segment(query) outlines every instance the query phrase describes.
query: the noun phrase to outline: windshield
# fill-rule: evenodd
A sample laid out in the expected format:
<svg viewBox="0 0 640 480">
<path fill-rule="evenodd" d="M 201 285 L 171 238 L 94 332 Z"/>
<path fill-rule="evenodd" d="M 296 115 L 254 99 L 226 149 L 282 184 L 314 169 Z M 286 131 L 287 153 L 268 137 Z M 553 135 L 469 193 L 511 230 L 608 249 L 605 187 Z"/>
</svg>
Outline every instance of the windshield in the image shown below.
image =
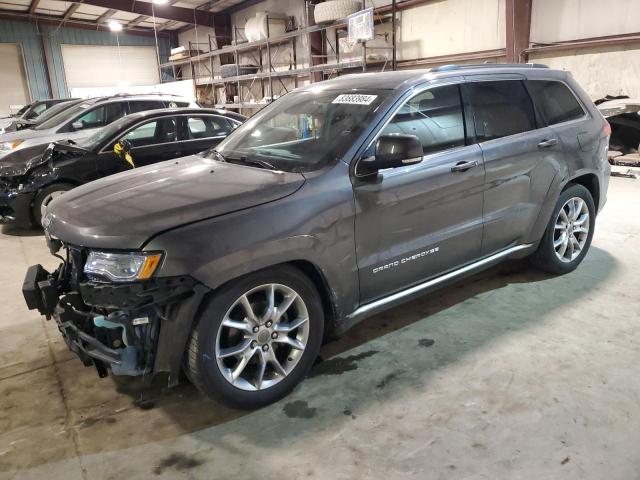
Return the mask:
<svg viewBox="0 0 640 480">
<path fill-rule="evenodd" d="M 36 130 L 43 130 L 56 127 L 70 120 L 80 113 L 94 105 L 94 102 L 81 102 L 67 109 L 66 109 L 38 124 L 33 128 Z"/>
<path fill-rule="evenodd" d="M 101 143 L 117 134 L 118 132 L 122 131 L 125 125 L 131 123 L 131 117 L 125 116 L 100 129 L 92 135 L 84 139 L 78 141 L 78 145 L 88 150 L 92 150 L 100 146 Z"/>
<path fill-rule="evenodd" d="M 37 117 L 35 121 L 35 125 L 39 125 L 58 114 L 63 111 L 80 102 L 81 101 L 69 101 L 67 102 L 62 102 L 50 107 Z"/>
<path fill-rule="evenodd" d="M 286 171 L 309 171 L 316 170 L 331 161 L 342 156 L 364 130 L 382 102 L 389 94 L 384 90 L 364 92 L 327 90 L 318 89 L 291 93 L 286 95 L 258 113 L 235 131 L 215 149 L 205 153 L 212 158 L 216 158 L 216 151 L 229 161 L 260 162 L 267 166 Z"/>
<path fill-rule="evenodd" d="M 28 104 L 26 105 L 25 105 L 16 112 L 15 116 L 17 117 L 21 117 L 33 104 Z"/>
</svg>

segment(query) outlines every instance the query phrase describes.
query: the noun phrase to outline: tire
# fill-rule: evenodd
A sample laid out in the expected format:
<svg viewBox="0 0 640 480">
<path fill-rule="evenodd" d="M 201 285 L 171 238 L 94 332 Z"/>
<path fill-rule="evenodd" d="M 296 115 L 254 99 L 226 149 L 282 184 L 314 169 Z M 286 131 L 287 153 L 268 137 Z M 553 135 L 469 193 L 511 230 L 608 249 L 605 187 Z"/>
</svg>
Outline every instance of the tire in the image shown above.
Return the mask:
<svg viewBox="0 0 640 480">
<path fill-rule="evenodd" d="M 57 196 L 74 188 L 74 185 L 65 183 L 58 183 L 56 184 L 48 185 L 39 191 L 35 197 L 32 208 L 33 223 L 35 227 L 42 227 L 41 223 L 43 208 L 44 207 Z"/>
<path fill-rule="evenodd" d="M 326 23 L 344 19 L 350 15 L 360 10 L 361 8 L 361 2 L 358 0 L 330 0 L 317 4 L 314 9 L 314 19 L 316 23 Z"/>
<path fill-rule="evenodd" d="M 254 74 L 258 71 L 259 67 L 252 65 L 242 65 L 229 64 L 220 66 L 220 74 L 221 78 L 227 78 L 236 76 Z"/>
<path fill-rule="evenodd" d="M 230 283 L 214 293 L 200 314 L 190 336 L 185 357 L 185 373 L 202 393 L 235 408 L 252 409 L 273 403 L 285 396 L 304 378 L 316 359 L 322 342 L 324 325 L 324 313 L 319 295 L 311 280 L 296 268 L 284 266 L 264 270 L 247 275 Z M 284 311 L 279 320 L 268 313 L 279 311 L 267 309 L 272 285 L 274 293 L 272 305 L 282 308 L 285 302 L 292 302 Z M 247 299 L 257 322 L 252 323 L 243 297 Z M 241 372 L 234 379 L 233 372 Z"/>
<path fill-rule="evenodd" d="M 596 211 L 592 195 L 584 186 L 577 184 L 569 184 L 560 195 L 538 248 L 530 258 L 532 265 L 544 271 L 555 274 L 564 274 L 575 270 L 585 256 L 591 244 L 595 226 Z M 588 232 L 581 231 L 588 224 Z M 576 199 L 574 205 L 567 203 Z M 588 213 L 588 217 L 584 217 L 584 213 Z M 579 246 L 579 252 L 574 250 Z M 566 242 L 561 241 L 566 238 Z M 579 205 L 579 209 L 575 205 Z"/>
</svg>

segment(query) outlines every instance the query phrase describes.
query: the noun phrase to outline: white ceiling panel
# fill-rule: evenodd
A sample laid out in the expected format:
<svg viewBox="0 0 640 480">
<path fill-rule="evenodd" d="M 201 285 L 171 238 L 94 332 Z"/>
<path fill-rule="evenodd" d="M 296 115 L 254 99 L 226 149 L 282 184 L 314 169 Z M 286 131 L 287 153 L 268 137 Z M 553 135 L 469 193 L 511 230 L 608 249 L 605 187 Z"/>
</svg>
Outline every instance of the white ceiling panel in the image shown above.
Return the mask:
<svg viewBox="0 0 640 480">
<path fill-rule="evenodd" d="M 127 22 L 132 20 L 138 17 L 139 15 L 134 13 L 121 11 L 116 12 L 111 18 L 115 20 L 127 21 Z"/>
<path fill-rule="evenodd" d="M 91 14 L 96 16 L 100 16 L 101 15 L 109 9 L 97 6 L 82 4 L 81 3 L 77 11 L 77 12 L 87 14 Z"/>
<path fill-rule="evenodd" d="M 26 5 L 20 4 L 16 2 L 0 2 L 0 9 L 19 12 L 28 11 L 29 6 L 28 4 Z"/>
</svg>

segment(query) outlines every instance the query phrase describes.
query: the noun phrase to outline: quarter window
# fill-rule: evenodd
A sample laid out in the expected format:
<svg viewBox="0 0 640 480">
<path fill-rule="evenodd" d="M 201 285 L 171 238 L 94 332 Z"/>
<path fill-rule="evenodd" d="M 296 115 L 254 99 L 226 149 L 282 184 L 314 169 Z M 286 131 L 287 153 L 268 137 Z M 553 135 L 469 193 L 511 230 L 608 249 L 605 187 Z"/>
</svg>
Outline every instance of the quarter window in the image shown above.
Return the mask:
<svg viewBox="0 0 640 480">
<path fill-rule="evenodd" d="M 557 81 L 531 80 L 526 82 L 527 86 L 540 113 L 543 117 L 547 125 L 551 125 L 581 118 L 585 115 L 585 111 L 576 99 L 574 95 L 565 84 Z"/>
<path fill-rule="evenodd" d="M 516 134 L 535 129 L 536 125 L 532 102 L 522 82 L 515 80 L 510 81 L 472 82 L 466 84 L 474 114 L 474 121 L 477 140 L 481 142 Z"/>
<path fill-rule="evenodd" d="M 430 89 L 414 96 L 403 105 L 383 130 L 381 134 L 406 134 L 415 135 L 422 144 L 424 154 L 427 154 L 465 145 L 465 138 L 464 119 L 458 85 L 447 85 Z"/>
<path fill-rule="evenodd" d="M 223 136 L 227 135 L 232 129 L 229 123 L 226 119 L 218 118 L 211 116 L 189 116 L 187 122 L 187 129 L 188 139 L 199 139 Z"/>
</svg>

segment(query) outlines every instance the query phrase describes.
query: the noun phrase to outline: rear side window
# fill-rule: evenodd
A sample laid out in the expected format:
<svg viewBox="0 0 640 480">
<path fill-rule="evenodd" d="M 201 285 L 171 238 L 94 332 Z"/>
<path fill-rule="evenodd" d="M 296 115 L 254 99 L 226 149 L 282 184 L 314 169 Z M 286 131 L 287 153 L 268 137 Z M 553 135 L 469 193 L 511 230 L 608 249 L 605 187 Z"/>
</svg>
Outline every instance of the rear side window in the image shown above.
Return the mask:
<svg viewBox="0 0 640 480">
<path fill-rule="evenodd" d="M 164 117 L 159 119 L 154 120 L 144 123 L 130 131 L 119 140 L 125 139 L 129 141 L 133 148 L 175 142 L 177 139 L 176 117 Z"/>
<path fill-rule="evenodd" d="M 163 109 L 165 104 L 161 101 L 129 101 L 131 114 L 132 113 L 140 112 L 150 110 Z"/>
<path fill-rule="evenodd" d="M 168 108 L 177 108 L 188 107 L 190 104 L 187 102 L 183 102 L 167 101 L 165 103 Z"/>
<path fill-rule="evenodd" d="M 539 111 L 547 125 L 551 125 L 581 118 L 585 115 L 585 111 L 579 103 L 574 95 L 565 84 L 557 81 L 535 80 L 531 80 L 526 82 L 529 91 Z"/>
<path fill-rule="evenodd" d="M 446 86 L 436 87 L 420 93 L 408 100 L 399 110 L 383 130 L 382 135 L 395 133 L 416 135 L 422 144 L 424 154 L 427 154 L 465 145 L 465 138 L 464 119 L 458 85 L 448 85 Z"/>
<path fill-rule="evenodd" d="M 188 139 L 199 139 L 224 136 L 232 130 L 231 126 L 227 120 L 221 117 L 207 116 L 190 116 L 187 120 L 187 129 Z"/>
<path fill-rule="evenodd" d="M 510 81 L 472 82 L 466 84 L 474 114 L 474 119 L 477 141 L 481 142 L 516 134 L 536 129 L 535 117 L 532 102 L 522 82 L 515 80 Z"/>
</svg>

